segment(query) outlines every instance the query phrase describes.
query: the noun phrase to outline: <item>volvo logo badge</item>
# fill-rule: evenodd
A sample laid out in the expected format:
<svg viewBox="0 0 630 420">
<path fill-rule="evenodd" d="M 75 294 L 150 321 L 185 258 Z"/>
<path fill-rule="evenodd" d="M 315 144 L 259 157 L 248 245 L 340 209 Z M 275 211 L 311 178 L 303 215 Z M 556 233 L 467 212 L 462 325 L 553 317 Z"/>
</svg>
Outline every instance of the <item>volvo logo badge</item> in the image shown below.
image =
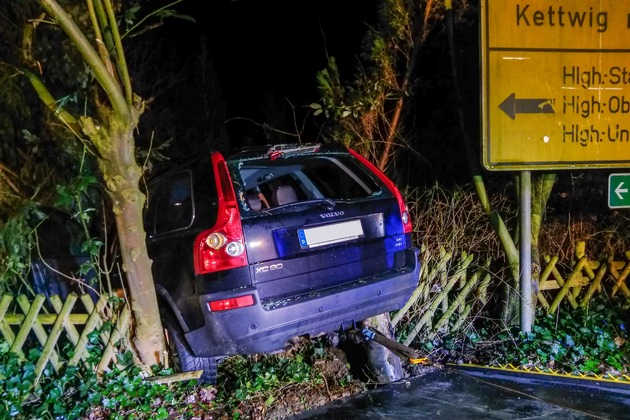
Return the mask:
<svg viewBox="0 0 630 420">
<path fill-rule="evenodd" d="M 320 214 L 320 216 L 323 220 L 324 219 L 332 218 L 341 216 L 345 215 L 343 211 L 337 211 L 335 212 L 324 213 Z"/>
</svg>

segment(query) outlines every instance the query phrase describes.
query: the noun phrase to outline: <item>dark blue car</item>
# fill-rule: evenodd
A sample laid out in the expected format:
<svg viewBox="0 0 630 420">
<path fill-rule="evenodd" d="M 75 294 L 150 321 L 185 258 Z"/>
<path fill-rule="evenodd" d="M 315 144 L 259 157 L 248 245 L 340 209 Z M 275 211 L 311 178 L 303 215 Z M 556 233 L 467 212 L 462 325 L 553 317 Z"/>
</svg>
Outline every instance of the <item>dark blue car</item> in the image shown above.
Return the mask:
<svg viewBox="0 0 630 420">
<path fill-rule="evenodd" d="M 204 369 L 203 381 L 215 382 L 218 363 L 227 355 L 278 352 L 293 337 L 305 335 L 316 336 L 347 329 L 364 319 L 401 308 L 410 297 L 419 280 L 418 249 L 412 245 L 412 226 L 407 207 L 398 189 L 385 175 L 357 153 L 341 145 L 309 144 L 305 145 L 278 145 L 240 151 L 227 157 L 218 152 L 210 152 L 173 167 L 150 182 L 148 194 L 149 201 L 145 222 L 149 254 L 153 262 L 153 272 L 170 346 L 181 371 Z"/>
</svg>

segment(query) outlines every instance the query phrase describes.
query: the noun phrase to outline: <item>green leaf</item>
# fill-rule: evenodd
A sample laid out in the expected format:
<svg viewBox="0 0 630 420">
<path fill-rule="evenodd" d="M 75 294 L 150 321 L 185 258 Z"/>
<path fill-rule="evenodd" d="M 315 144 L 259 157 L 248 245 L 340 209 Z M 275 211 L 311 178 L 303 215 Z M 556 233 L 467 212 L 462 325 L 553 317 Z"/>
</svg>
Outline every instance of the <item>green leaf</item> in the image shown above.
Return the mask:
<svg viewBox="0 0 630 420">
<path fill-rule="evenodd" d="M 168 410 L 165 409 L 167 408 L 161 407 L 157 410 L 156 417 L 154 418 L 159 419 L 167 419 L 169 416 Z"/>
</svg>

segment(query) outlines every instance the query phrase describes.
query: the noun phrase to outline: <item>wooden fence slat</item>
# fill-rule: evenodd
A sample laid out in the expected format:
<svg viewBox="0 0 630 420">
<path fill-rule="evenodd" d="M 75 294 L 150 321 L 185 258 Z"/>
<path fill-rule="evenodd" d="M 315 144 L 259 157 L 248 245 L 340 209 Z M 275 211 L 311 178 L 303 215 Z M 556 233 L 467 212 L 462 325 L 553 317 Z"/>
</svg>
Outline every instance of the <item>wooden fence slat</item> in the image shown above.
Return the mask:
<svg viewBox="0 0 630 420">
<path fill-rule="evenodd" d="M 549 280 L 539 283 L 539 291 L 553 290 L 557 290 L 561 287 L 559 283 L 554 279 L 553 280 Z"/>
<path fill-rule="evenodd" d="M 448 280 L 447 272 L 444 271 L 439 274 L 439 282 L 440 290 L 444 290 L 447 286 Z M 444 296 L 444 297 L 441 301 L 441 308 L 442 312 L 446 311 L 448 308 L 448 294 Z"/>
<path fill-rule="evenodd" d="M 38 324 L 43 325 L 49 326 L 54 324 L 57 318 L 57 314 L 41 314 L 41 313 L 37 315 L 37 320 Z M 20 314 L 7 313 L 4 318 L 9 325 L 21 325 L 24 321 L 26 315 Z M 68 318 L 67 322 L 74 325 L 83 325 L 88 318 L 88 314 L 70 314 Z"/>
<path fill-rule="evenodd" d="M 612 290 L 612 295 L 614 296 L 618 290 L 622 290 L 622 292 L 626 297 L 630 297 L 630 291 L 626 285 L 625 286 L 625 281 L 630 273 L 630 262 L 626 264 L 626 265 L 621 273 L 616 273 L 615 280 L 616 278 L 616 283 Z"/>
<path fill-rule="evenodd" d="M 11 295 L 7 294 L 4 294 L 0 300 L 0 320 L 3 320 L 8 309 L 13 299 Z"/>
<path fill-rule="evenodd" d="M 35 366 L 34 372 L 35 376 L 33 386 L 36 386 L 43 371 L 54 351 L 55 346 L 61 334 L 65 322 L 77 299 L 76 293 L 70 293 L 67 297 L 60 312 L 57 317 L 57 320 L 53 326 L 43 347 L 41 355 Z M 60 371 L 57 367 L 56 371 Z"/>
<path fill-rule="evenodd" d="M 556 289 L 560 287 L 559 283 L 554 279 L 549 281 L 549 277 L 557 263 L 559 258 L 558 256 L 555 256 L 551 258 L 547 257 L 544 258 L 547 264 L 547 265 L 543 271 L 540 276 L 539 287 L 539 291 L 541 290 Z"/>
<path fill-rule="evenodd" d="M 426 280 L 431 281 L 437 277 L 441 272 L 446 270 L 446 266 L 452 258 L 452 253 L 444 251 L 441 255 L 440 261 L 428 274 Z"/>
<path fill-rule="evenodd" d="M 432 332 L 428 335 L 427 339 L 432 339 L 435 335 L 435 333 L 447 323 L 450 317 L 460 305 L 465 302 L 465 300 L 468 296 L 472 289 L 478 282 L 478 273 L 474 273 L 469 280 L 465 284 L 463 288 L 459 291 L 457 296 L 455 300 L 451 303 L 447 310 L 444 312 L 442 316 L 432 328 Z"/>
<path fill-rule="evenodd" d="M 565 283 L 564 279 L 557 268 L 558 267 L 554 267 L 552 271 L 553 271 L 555 277 L 559 285 L 562 287 L 568 282 L 569 282 L 571 276 L 570 274 Z M 570 304 L 573 308 L 577 308 L 578 306 L 577 302 L 573 296 L 573 295 L 569 293 L 566 296 Z"/>
<path fill-rule="evenodd" d="M 466 276 L 462 276 L 464 277 L 460 277 L 458 290 L 460 290 L 464 288 L 467 283 L 466 278 Z M 460 259 L 465 260 L 468 256 L 469 255 L 465 252 L 463 252 Z M 445 275 L 444 281 L 446 280 L 446 276 Z M 446 309 L 448 308 L 443 308 Z"/>
<path fill-rule="evenodd" d="M 563 277 L 560 273 L 555 265 L 552 269 L 552 273 L 554 274 L 554 277 L 558 283 L 561 287 L 561 291 L 565 286 L 566 284 L 570 283 L 571 274 L 565 283 Z M 577 308 L 578 306 L 577 301 L 576 303 L 575 299 L 572 294 L 566 294 L 567 298 L 569 302 L 573 308 Z M 550 309 L 552 307 L 553 303 L 550 305 Z M 562 298 L 560 298 L 561 302 Z"/>
<path fill-rule="evenodd" d="M 67 335 L 69 339 L 73 346 L 76 346 L 80 335 L 79 335 L 78 331 L 74 325 L 68 321 L 70 313 L 66 315 L 64 326 Z M 60 314 L 63 308 L 64 304 L 58 295 L 54 295 L 50 297 L 53 308 L 58 315 Z M 74 293 L 74 300 L 76 301 L 78 297 Z"/>
<path fill-rule="evenodd" d="M 30 311 L 35 304 L 41 297 L 41 303 L 39 304 L 39 308 L 45 299 L 44 295 L 39 294 L 35 298 L 32 306 L 31 304 L 25 295 L 19 295 L 16 300 L 17 300 L 18 304 L 24 313 L 27 314 L 25 320 L 20 329 L 20 332 L 28 322 L 27 321 Z M 32 330 L 42 346 L 46 343 L 47 337 L 46 331 L 36 317 L 32 325 Z M 50 360 L 56 370 L 60 370 L 61 365 L 58 354 L 54 352 L 50 355 Z"/>
<path fill-rule="evenodd" d="M 22 309 L 26 315 L 15 337 L 15 339 L 9 351 L 15 352 L 23 346 L 31 330 L 36 324 L 37 320 L 37 316 L 45 300 L 45 296 L 40 294 L 36 296 L 31 305 L 26 299 L 25 301 L 25 296 L 18 296 L 18 302 L 22 307 Z M 46 334 L 45 331 L 41 328 L 41 333 L 45 338 Z"/>
<path fill-rule="evenodd" d="M 114 350 L 114 346 L 120 339 L 122 335 L 120 331 L 126 331 L 131 317 L 131 313 L 128 305 L 125 305 L 122 310 L 116 327 L 112 332 L 110 339 L 107 343 L 106 349 L 104 350 L 102 358 L 97 368 L 97 372 L 101 372 L 105 371 L 115 355 Z"/>
<path fill-rule="evenodd" d="M 75 353 L 68 363 L 71 366 L 78 364 L 79 360 L 86 360 L 85 353 L 88 342 L 88 335 L 100 324 L 102 324 L 102 320 L 100 314 L 105 305 L 106 299 L 103 295 L 97 302 L 95 307 L 92 303 L 90 315 L 84 327 L 75 349 Z M 91 304 L 92 302 L 91 298 L 88 297 Z M 87 295 L 82 295 L 82 299 Z"/>
<path fill-rule="evenodd" d="M 392 326 L 395 326 L 418 300 L 419 297 L 421 296 L 426 283 L 421 282 L 416 288 L 412 294 L 410 298 L 406 303 L 395 315 L 392 320 Z"/>
<path fill-rule="evenodd" d="M 576 245 L 575 254 L 577 259 L 580 260 L 585 257 L 586 253 L 586 242 L 584 241 L 579 241 Z"/>
<path fill-rule="evenodd" d="M 580 303 L 580 307 L 585 308 L 590 301 L 595 291 L 601 291 L 601 282 L 605 275 L 608 271 L 608 264 L 602 264 L 596 276 L 594 276 L 592 283 L 583 297 Z"/>
<path fill-rule="evenodd" d="M 101 328 L 103 325 L 103 319 L 111 319 L 113 314 L 105 314 L 104 312 L 107 308 L 107 303 L 109 299 L 109 294 L 102 294 L 98 302 L 103 302 L 98 311 L 100 315 L 96 320 L 95 328 Z M 91 314 L 94 310 L 94 303 L 92 299 L 87 299 L 90 296 L 84 295 L 82 300 L 84 304 Z M 110 336 L 109 331 L 101 330 L 99 335 L 102 342 L 105 343 L 109 342 Z"/>
<path fill-rule="evenodd" d="M 413 340 L 427 323 L 432 319 L 435 313 L 437 308 L 442 302 L 457 282 L 460 276 L 453 276 L 444 287 L 440 293 L 436 295 L 433 301 L 416 324 L 403 343 L 405 345 L 409 346 Z"/>
<path fill-rule="evenodd" d="M 584 286 L 588 285 L 590 280 L 588 276 L 583 276 L 581 272 L 586 270 L 588 266 L 588 260 L 584 265 L 583 263 L 582 269 L 576 276 L 572 278 L 569 294 L 573 296 L 574 299 L 580 295 L 581 291 Z"/>
<path fill-rule="evenodd" d="M 424 281 L 422 281 L 422 273 L 426 273 L 426 266 L 421 268 L 422 272 L 420 276 L 420 282 L 419 286 L 415 289 L 410 298 L 404 306 L 399 310 L 391 321 L 393 326 L 397 324 L 413 305 L 417 301 L 420 296 L 423 296 L 423 290 L 428 289 L 428 285 L 432 282 L 430 282 L 431 277 L 429 277 Z M 452 253 L 445 253 L 442 257 L 440 261 L 435 269 L 431 270 L 430 274 L 436 275 L 441 271 L 437 270 L 441 267 L 444 268 L 452 256 Z"/>
<path fill-rule="evenodd" d="M 103 302 L 103 306 L 100 306 L 99 313 L 101 315 L 97 320 L 96 328 L 101 328 L 103 325 L 103 319 L 112 319 L 112 313 L 107 314 L 104 312 L 106 309 L 110 310 L 107 304 L 110 297 L 108 294 L 102 294 L 98 302 Z M 109 330 L 101 330 L 99 336 L 103 343 L 108 343 L 110 340 L 110 334 L 111 334 Z M 94 307 L 94 303 L 90 300 L 87 307 L 92 310 Z"/>
<path fill-rule="evenodd" d="M 576 252 L 575 250 L 576 257 L 579 261 L 586 260 L 578 271 L 576 264 L 576 269 L 574 270 L 574 274 L 579 271 L 579 275 L 572 276 L 571 292 L 570 294 L 573 298 L 577 298 L 579 295 L 583 286 L 589 283 L 589 277 L 585 278 L 581 275 L 583 270 L 588 272 L 588 270 L 591 264 L 597 264 L 590 261 L 589 260 L 586 254 L 586 241 L 580 241 L 576 246 Z M 578 307 L 572 305 L 574 310 Z"/>
<path fill-rule="evenodd" d="M 91 296 L 88 294 L 83 294 L 80 299 L 85 307 L 86 309 L 88 314 L 92 314 L 95 308 L 95 305 L 93 301 Z M 102 295 L 101 295 L 98 301 L 102 300 L 102 299 L 107 297 L 108 296 L 104 294 Z"/>
<path fill-rule="evenodd" d="M 452 327 L 452 331 L 457 331 L 461 328 L 463 324 L 468 318 L 473 307 L 473 306 L 470 302 L 465 305 L 465 306 L 463 311 L 454 323 Z"/>
<path fill-rule="evenodd" d="M 467 268 L 473 260 L 473 256 L 469 255 L 461 264 L 458 268 L 457 271 L 442 291 L 442 292 L 437 295 L 431 305 L 425 312 L 422 317 L 414 327 L 405 340 L 403 344 L 408 346 L 413 340 L 428 321 L 431 320 L 435 311 L 442 301 L 448 294 L 453 286 L 459 281 L 461 277 L 466 275 L 466 270 Z"/>
<path fill-rule="evenodd" d="M 580 293 L 582 288 L 590 284 L 590 276 L 584 276 L 576 275 L 572 280 L 571 291 L 574 297 L 578 297 Z M 583 271 L 587 269 L 587 266 L 586 263 L 583 267 Z"/>
<path fill-rule="evenodd" d="M 480 302 L 482 306 L 486 305 L 488 301 L 488 289 L 491 279 L 490 273 L 486 273 L 478 288 L 477 287 L 476 295 Z"/>
<path fill-rule="evenodd" d="M 431 283 L 427 281 L 424 285 L 421 295 L 420 294 L 422 303 L 423 302 L 427 302 L 432 291 L 433 287 Z"/>
<path fill-rule="evenodd" d="M 609 262 L 609 266 L 613 268 L 618 271 L 621 270 L 625 267 L 627 263 L 622 261 L 611 261 L 613 262 Z M 612 260 L 612 256 L 608 257 Z"/>
<path fill-rule="evenodd" d="M 571 297 L 569 299 L 574 309 L 577 308 L 577 303 L 574 298 L 571 294 L 567 295 L 569 293 L 572 286 L 573 280 L 579 276 L 581 277 L 581 271 L 584 266 L 587 262 L 586 256 L 579 260 L 574 269 L 571 275 L 567 281 L 562 287 L 550 307 L 549 312 L 551 313 L 555 312 L 560 303 L 566 295 Z M 572 304 L 575 303 L 575 306 Z"/>
<path fill-rule="evenodd" d="M 5 293 L 0 301 L 0 331 L 9 345 L 12 346 L 15 339 L 15 336 L 10 326 L 5 319 L 7 311 L 13 300 L 13 296 Z M 24 356 L 23 351 L 19 350 L 18 354 L 22 359 Z"/>
</svg>

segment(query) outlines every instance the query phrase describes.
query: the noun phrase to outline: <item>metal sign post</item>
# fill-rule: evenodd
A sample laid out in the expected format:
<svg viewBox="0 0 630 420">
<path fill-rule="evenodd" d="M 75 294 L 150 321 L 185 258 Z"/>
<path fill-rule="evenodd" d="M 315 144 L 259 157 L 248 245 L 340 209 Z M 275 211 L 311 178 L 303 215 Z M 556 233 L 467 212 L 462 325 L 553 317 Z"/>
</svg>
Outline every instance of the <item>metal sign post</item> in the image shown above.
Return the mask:
<svg viewBox="0 0 630 420">
<path fill-rule="evenodd" d="M 521 298 L 520 321 L 521 331 L 526 333 L 531 331 L 533 316 L 532 293 L 531 266 L 531 171 L 522 171 L 520 174 L 520 232 L 520 288 Z"/>
</svg>

